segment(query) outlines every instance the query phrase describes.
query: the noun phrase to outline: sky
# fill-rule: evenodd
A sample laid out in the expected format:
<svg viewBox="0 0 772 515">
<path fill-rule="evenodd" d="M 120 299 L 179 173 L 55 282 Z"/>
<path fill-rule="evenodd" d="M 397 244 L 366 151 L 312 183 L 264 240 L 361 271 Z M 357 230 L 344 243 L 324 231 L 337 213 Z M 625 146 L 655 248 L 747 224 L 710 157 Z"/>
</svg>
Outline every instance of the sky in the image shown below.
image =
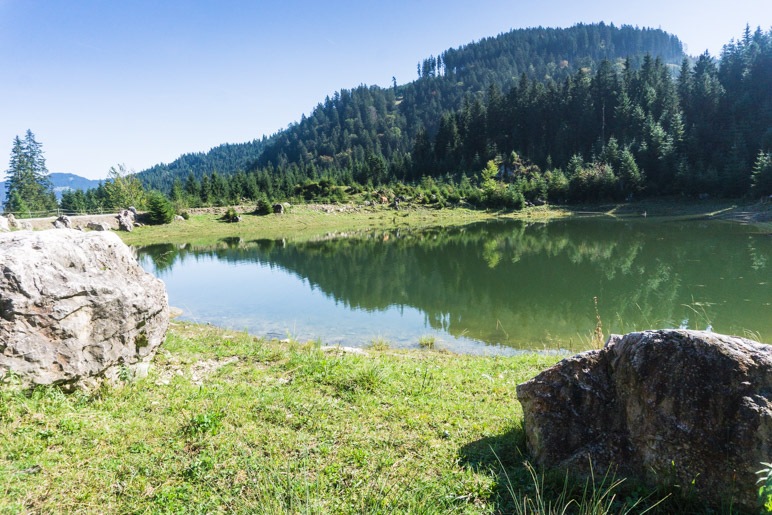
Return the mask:
<svg viewBox="0 0 772 515">
<path fill-rule="evenodd" d="M 393 77 L 401 84 L 416 79 L 416 64 L 428 56 L 513 29 L 539 26 L 560 27 L 600 22 L 658 28 L 680 37 L 691 56 L 708 51 L 716 57 L 725 43 L 741 37 L 746 24 L 768 30 L 772 27 L 772 0 L 651 0 L 639 2 L 608 0 L 581 2 L 574 0 L 395 0 L 389 1 L 341 0 L 0 0 L 0 180 L 4 179 L 13 139 L 30 129 L 44 148 L 49 172 L 73 173 L 92 179 L 105 179 L 111 166 L 123 164 L 130 170 L 140 171 L 188 152 L 204 152 L 222 143 L 239 143 L 271 135 L 306 115 L 329 94 L 363 84 L 389 86 Z"/>
</svg>

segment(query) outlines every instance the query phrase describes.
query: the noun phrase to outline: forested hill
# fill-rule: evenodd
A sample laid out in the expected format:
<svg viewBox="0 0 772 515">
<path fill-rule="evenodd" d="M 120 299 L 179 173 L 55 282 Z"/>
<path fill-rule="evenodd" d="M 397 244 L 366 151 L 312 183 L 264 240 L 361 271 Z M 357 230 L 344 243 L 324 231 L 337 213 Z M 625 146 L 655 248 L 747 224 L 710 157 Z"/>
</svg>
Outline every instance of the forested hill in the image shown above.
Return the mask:
<svg viewBox="0 0 772 515">
<path fill-rule="evenodd" d="M 228 175 L 239 171 L 243 171 L 253 168 L 267 141 L 266 137 L 249 142 L 235 144 L 227 143 L 219 145 L 206 152 L 190 153 L 184 154 L 169 164 L 159 164 L 137 174 L 145 186 L 150 188 L 168 191 L 171 187 L 174 178 L 186 179 L 190 174 L 198 181 L 204 176 L 216 172 Z"/>
<path fill-rule="evenodd" d="M 735 196 L 772 190 L 772 39 L 772 31 L 746 29 L 739 39 L 728 42 L 718 60 L 706 53 L 694 59 L 685 57 L 679 39 L 660 30 L 598 24 L 559 29 L 520 29 L 431 56 L 418 63 L 416 81 L 389 87 L 363 86 L 342 90 L 325 99 L 308 115 L 272 137 L 243 146 L 227 145 L 197 156 L 193 164 L 187 155 L 173 164 L 141 173 L 144 183 L 169 191 L 177 178 L 176 197 L 183 191 L 205 203 L 225 203 L 264 196 L 270 198 L 317 197 L 332 185 L 442 182 L 456 191 L 451 195 L 489 206 L 516 207 L 524 200 L 557 202 L 631 198 L 640 195 L 682 194 Z M 214 160 L 222 150 L 228 150 L 229 160 Z M 427 198 L 449 197 L 434 190 Z M 240 150 L 250 151 L 249 158 L 242 157 Z"/>
<path fill-rule="evenodd" d="M 582 68 L 594 69 L 603 60 L 613 61 L 631 59 L 633 68 L 639 68 L 644 55 L 649 54 L 658 57 L 667 63 L 679 64 L 684 56 L 683 45 L 676 36 L 670 35 L 658 29 L 640 28 L 628 26 L 617 27 L 602 23 L 593 25 L 579 24 L 570 28 L 538 28 L 518 29 L 457 48 L 448 50 L 436 57 L 432 56 L 420 63 L 417 68 L 419 78 L 445 77 L 453 89 L 462 92 L 479 92 L 494 84 L 505 90 L 515 85 L 523 74 L 530 80 L 559 82 Z"/>
<path fill-rule="evenodd" d="M 388 160 L 411 150 L 418 130 L 422 127 L 432 132 L 438 128 L 442 115 L 458 109 L 468 94 L 480 94 L 494 84 L 500 89 L 508 89 L 524 75 L 531 81 L 561 81 L 583 68 L 592 69 L 605 58 L 617 63 L 629 57 L 637 67 L 646 53 L 658 56 L 668 63 L 679 63 L 684 55 L 679 39 L 660 30 L 635 28 L 627 26 L 619 28 L 601 23 L 596 25 L 579 25 L 569 28 L 535 28 L 514 30 L 429 57 L 417 65 L 418 79 L 407 84 L 386 88 L 360 86 L 351 90 L 344 89 L 329 96 L 308 116 L 271 138 L 240 144 L 223 144 L 205 153 L 185 154 L 170 164 L 160 164 L 140 173 L 139 177 L 146 186 L 169 191 L 174 177 L 185 180 L 190 173 L 197 179 L 216 171 L 220 176 L 253 169 L 284 167 L 292 162 L 303 170 L 348 169 L 361 165 L 371 154 Z M 265 148 L 266 154 L 257 161 Z"/>
</svg>

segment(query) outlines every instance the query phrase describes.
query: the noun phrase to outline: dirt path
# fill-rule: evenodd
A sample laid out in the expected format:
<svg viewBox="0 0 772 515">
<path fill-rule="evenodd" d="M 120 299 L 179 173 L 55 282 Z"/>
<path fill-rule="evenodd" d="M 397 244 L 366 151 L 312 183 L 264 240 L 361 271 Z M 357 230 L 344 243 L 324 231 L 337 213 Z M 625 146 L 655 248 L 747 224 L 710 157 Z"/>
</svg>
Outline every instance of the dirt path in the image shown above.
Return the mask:
<svg viewBox="0 0 772 515">
<path fill-rule="evenodd" d="M 85 229 L 89 222 L 104 223 L 114 230 L 118 230 L 118 224 L 116 214 L 108 214 L 96 215 L 69 216 L 73 228 L 81 227 Z M 24 219 L 18 220 L 21 222 L 29 222 L 34 230 L 40 230 L 53 228 L 53 223 L 57 217 L 53 216 L 52 217 Z"/>
</svg>

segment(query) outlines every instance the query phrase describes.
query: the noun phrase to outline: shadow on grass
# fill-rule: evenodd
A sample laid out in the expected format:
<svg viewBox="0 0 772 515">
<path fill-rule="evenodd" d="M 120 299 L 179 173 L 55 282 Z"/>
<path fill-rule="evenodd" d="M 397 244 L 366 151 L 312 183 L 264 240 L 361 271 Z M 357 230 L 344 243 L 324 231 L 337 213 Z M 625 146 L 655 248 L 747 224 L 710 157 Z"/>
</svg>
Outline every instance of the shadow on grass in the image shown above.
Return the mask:
<svg viewBox="0 0 772 515">
<path fill-rule="evenodd" d="M 495 513 L 513 513 L 515 509 L 515 500 L 513 496 L 513 491 L 516 495 L 533 493 L 533 483 L 525 463 L 527 459 L 526 455 L 525 432 L 519 424 L 503 434 L 483 438 L 469 443 L 460 448 L 458 454 L 462 465 L 475 470 L 488 471 L 496 477 L 496 487 L 492 493 L 491 500 L 495 506 Z"/>
<path fill-rule="evenodd" d="M 522 426 L 518 425 L 503 434 L 479 439 L 462 446 L 458 452 L 460 464 L 473 470 L 490 473 L 496 478 L 496 484 L 490 498 L 495 513 L 523 513 L 531 512 L 523 507 L 524 498 L 544 500 L 545 507 L 553 508 L 555 513 L 646 513 L 652 515 L 678 513 L 686 515 L 699 514 L 726 514 L 739 515 L 744 513 L 729 502 L 716 506 L 710 506 L 692 492 L 681 491 L 678 487 L 656 487 L 616 477 L 612 470 L 598 475 L 588 485 L 587 478 L 575 477 L 562 470 L 537 470 L 529 467 L 525 433 Z M 575 504 L 567 511 L 563 510 L 570 506 L 569 501 Z"/>
</svg>

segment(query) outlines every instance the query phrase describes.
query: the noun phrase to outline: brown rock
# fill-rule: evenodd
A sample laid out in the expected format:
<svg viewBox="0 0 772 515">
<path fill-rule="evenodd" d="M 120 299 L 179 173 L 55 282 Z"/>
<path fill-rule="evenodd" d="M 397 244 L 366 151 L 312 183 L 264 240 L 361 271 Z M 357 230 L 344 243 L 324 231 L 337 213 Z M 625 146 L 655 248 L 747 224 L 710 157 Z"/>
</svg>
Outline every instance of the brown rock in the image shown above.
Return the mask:
<svg viewBox="0 0 772 515">
<path fill-rule="evenodd" d="M 575 472 L 586 473 L 591 462 L 595 471 L 616 468 L 617 474 L 649 482 L 691 484 L 708 501 L 718 504 L 723 500 L 732 499 L 744 509 L 756 511 L 756 471 L 772 457 L 772 347 L 746 339 L 704 332 L 676 330 L 662 330 L 612 336 L 604 348 L 568 358 L 517 388 L 518 399 L 523 405 L 528 448 L 535 462 L 544 467 L 567 468 Z"/>
</svg>

